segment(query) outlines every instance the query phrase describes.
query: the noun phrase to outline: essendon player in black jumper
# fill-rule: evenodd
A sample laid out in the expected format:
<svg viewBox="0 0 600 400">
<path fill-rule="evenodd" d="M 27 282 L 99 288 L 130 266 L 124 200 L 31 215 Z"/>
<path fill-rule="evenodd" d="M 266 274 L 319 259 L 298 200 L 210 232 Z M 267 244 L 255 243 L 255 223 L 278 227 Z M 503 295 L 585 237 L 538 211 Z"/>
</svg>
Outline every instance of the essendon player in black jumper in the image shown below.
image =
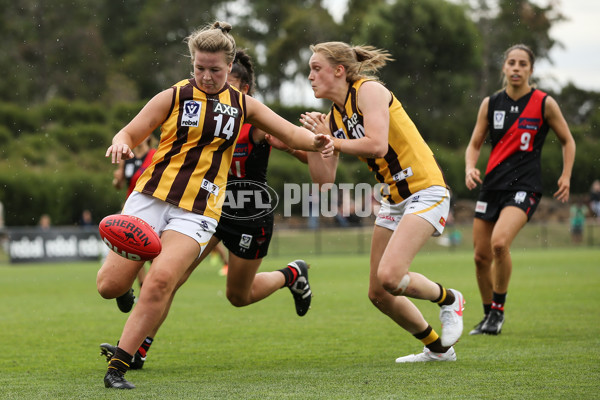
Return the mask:
<svg viewBox="0 0 600 400">
<path fill-rule="evenodd" d="M 266 133 L 246 123 L 242 128 L 236 145 L 229 173 L 226 198 L 223 204 L 222 215 L 214 235 L 208 247 L 210 248 L 221 240 L 229 251 L 226 295 L 233 306 L 240 307 L 255 303 L 294 281 L 295 269 L 289 266 L 277 271 L 256 273 L 267 253 L 273 230 L 273 217 L 266 180 L 268 162 L 272 144 L 277 148 L 286 151 L 306 163 L 306 152 L 293 150 L 271 136 L 266 141 Z M 254 75 L 251 59 L 243 50 L 238 50 L 231 72 L 228 76 L 228 83 L 246 94 L 253 95 Z M 308 310 L 312 295 L 307 280 L 300 280 L 290 288 L 295 299 L 296 311 L 302 317 Z M 299 260 L 294 263 L 300 264 L 300 268 L 308 268 L 303 261 Z M 252 196 L 244 196 L 242 192 L 255 194 Z"/>
<path fill-rule="evenodd" d="M 505 89 L 483 100 L 466 154 L 466 186 L 471 190 L 481 183 L 481 190 L 476 206 L 473 228 L 474 252 L 477 279 L 484 309 L 484 318 L 469 334 L 500 334 L 504 320 L 504 308 L 512 267 L 510 245 L 518 233 L 531 217 L 536 209 L 542 195 L 541 151 L 549 129 L 555 132 L 562 146 L 563 168 L 554 197 L 563 203 L 569 200 L 570 180 L 575 154 L 575 143 L 568 126 L 556 101 L 545 93 L 532 87 L 529 81 L 533 71 L 534 55 L 527 46 L 519 44 L 509 48 L 505 53 L 503 68 Z M 482 145 L 489 131 L 492 148 L 483 181 L 476 166 Z"/>
</svg>

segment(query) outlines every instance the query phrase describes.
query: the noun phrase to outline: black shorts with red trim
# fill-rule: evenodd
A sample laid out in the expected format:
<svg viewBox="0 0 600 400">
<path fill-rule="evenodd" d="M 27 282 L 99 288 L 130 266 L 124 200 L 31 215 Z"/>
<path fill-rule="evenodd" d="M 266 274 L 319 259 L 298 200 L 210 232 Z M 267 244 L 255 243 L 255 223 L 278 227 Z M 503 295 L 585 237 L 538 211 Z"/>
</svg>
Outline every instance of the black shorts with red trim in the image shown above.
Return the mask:
<svg viewBox="0 0 600 400">
<path fill-rule="evenodd" d="M 214 236 L 221 240 L 227 249 L 235 255 L 241 258 L 250 260 L 264 258 L 267 254 L 269 245 L 272 237 L 274 220 L 272 213 L 261 218 L 252 220 L 236 220 L 229 218 L 221 218 L 218 225 Z"/>
<path fill-rule="evenodd" d="M 503 191 L 488 190 L 480 192 L 475 209 L 475 217 L 484 220 L 496 223 L 503 208 L 510 206 L 517 207 L 525 212 L 529 221 L 537 208 L 542 196 L 542 193 L 522 191 Z"/>
</svg>

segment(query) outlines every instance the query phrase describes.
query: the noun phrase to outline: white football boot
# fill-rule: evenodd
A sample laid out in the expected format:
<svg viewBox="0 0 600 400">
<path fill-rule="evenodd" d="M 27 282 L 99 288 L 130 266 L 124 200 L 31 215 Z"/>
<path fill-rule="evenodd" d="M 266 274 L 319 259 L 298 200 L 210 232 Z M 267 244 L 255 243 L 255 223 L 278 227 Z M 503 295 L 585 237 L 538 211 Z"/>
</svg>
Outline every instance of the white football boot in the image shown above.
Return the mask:
<svg viewBox="0 0 600 400">
<path fill-rule="evenodd" d="M 455 295 L 455 301 L 450 305 L 441 306 L 439 317 L 442 324 L 441 344 L 445 347 L 452 346 L 458 341 L 463 331 L 463 317 L 464 303 L 465 303 L 463 295 L 458 291 L 454 289 L 448 289 Z"/>
<path fill-rule="evenodd" d="M 422 353 L 409 355 L 397 358 L 395 363 L 406 363 L 419 362 L 442 361 L 456 361 L 457 357 L 453 347 L 450 347 L 446 353 L 437 353 L 433 352 L 426 347 L 425 347 Z"/>
</svg>

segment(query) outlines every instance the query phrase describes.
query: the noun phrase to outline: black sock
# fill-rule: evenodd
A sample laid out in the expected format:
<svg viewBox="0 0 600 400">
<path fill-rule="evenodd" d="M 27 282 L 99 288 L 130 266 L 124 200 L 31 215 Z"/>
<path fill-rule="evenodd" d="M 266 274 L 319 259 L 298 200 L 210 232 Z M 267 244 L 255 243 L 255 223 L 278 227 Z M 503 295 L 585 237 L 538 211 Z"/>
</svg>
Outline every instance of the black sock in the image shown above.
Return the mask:
<svg viewBox="0 0 600 400">
<path fill-rule="evenodd" d="M 494 292 L 493 293 L 493 299 L 491 307 L 492 309 L 497 310 L 501 312 L 504 312 L 504 305 L 506 301 L 506 299 L 507 293 L 501 294 Z"/>
<path fill-rule="evenodd" d="M 146 338 L 142 344 L 139 348 L 138 351 L 143 358 L 145 358 L 150 347 L 153 342 L 153 338 L 149 337 L 146 337 Z"/>
<path fill-rule="evenodd" d="M 289 266 L 286 266 L 285 268 L 278 270 L 279 272 L 283 273 L 285 280 L 284 287 L 287 286 L 291 286 L 295 281 L 298 275 L 298 271 L 294 268 Z"/>
<path fill-rule="evenodd" d="M 486 315 L 486 316 L 490 313 L 492 305 L 491 303 L 487 304 L 483 304 L 484 315 Z"/>
<path fill-rule="evenodd" d="M 438 304 L 440 307 L 446 305 L 450 305 L 454 303 L 455 299 L 454 293 L 451 291 L 445 289 L 441 284 L 437 283 L 435 283 L 439 286 L 440 290 L 440 296 L 436 299 L 431 301 Z"/>
<path fill-rule="evenodd" d="M 114 369 L 118 370 L 121 374 L 125 374 L 129 368 L 132 360 L 133 356 L 128 353 L 119 347 L 117 347 L 115 353 L 111 359 L 108 365 L 108 369 Z"/>
<path fill-rule="evenodd" d="M 432 328 L 429 324 L 428 326 L 423 332 L 413 335 L 413 336 L 419 340 L 431 351 L 437 353 L 443 353 L 447 352 L 450 347 L 442 346 L 440 337 Z"/>
</svg>

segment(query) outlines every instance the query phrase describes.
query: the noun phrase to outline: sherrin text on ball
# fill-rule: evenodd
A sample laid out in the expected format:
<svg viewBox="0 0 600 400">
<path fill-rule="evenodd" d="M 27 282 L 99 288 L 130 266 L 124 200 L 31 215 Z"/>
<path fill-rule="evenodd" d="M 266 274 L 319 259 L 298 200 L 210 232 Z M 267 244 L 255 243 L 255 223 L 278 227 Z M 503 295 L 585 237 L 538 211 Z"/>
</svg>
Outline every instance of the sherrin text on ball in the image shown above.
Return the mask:
<svg viewBox="0 0 600 400">
<path fill-rule="evenodd" d="M 125 258 L 135 261 L 141 261 L 150 260 L 156 257 L 162 251 L 162 246 L 158 235 L 151 226 L 141 219 L 130 215 L 114 214 L 105 217 L 99 224 L 99 232 L 103 241 L 112 251 Z"/>
</svg>

